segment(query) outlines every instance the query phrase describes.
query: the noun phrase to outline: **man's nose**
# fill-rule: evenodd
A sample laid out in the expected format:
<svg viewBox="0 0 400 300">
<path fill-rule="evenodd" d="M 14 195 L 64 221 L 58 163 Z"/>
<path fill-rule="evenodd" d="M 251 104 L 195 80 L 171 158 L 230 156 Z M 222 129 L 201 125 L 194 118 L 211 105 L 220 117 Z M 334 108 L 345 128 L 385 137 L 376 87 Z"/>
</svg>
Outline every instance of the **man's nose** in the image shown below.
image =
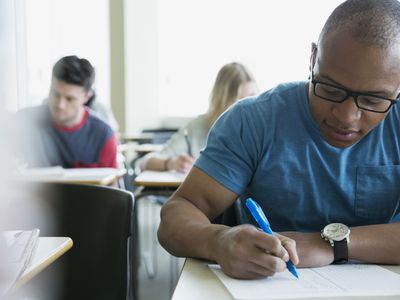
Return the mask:
<svg viewBox="0 0 400 300">
<path fill-rule="evenodd" d="M 57 98 L 55 102 L 56 102 L 56 107 L 60 108 L 61 109 L 65 108 L 66 103 L 66 99 L 62 97 L 58 97 L 60 98 Z"/>
<path fill-rule="evenodd" d="M 340 103 L 335 104 L 333 109 L 333 113 L 338 120 L 342 122 L 343 125 L 348 125 L 350 128 L 354 123 L 354 122 L 359 120 L 361 116 L 361 110 L 357 107 L 356 102 L 356 98 L 355 100 L 354 96 L 349 96 L 346 100 Z"/>
</svg>

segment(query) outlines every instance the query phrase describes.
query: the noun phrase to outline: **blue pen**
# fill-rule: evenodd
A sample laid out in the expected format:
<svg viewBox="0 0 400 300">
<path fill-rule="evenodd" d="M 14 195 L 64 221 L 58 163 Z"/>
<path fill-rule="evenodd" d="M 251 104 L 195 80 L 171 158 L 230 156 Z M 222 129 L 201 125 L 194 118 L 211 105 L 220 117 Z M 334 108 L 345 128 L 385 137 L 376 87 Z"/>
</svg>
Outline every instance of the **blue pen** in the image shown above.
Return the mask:
<svg viewBox="0 0 400 300">
<path fill-rule="evenodd" d="M 270 235 L 273 235 L 273 232 L 270 226 L 270 224 L 266 216 L 257 202 L 250 198 L 248 198 L 245 203 L 247 208 L 248 208 L 253 217 L 264 232 Z M 297 278 L 299 278 L 296 268 L 293 263 L 289 259 L 286 263 L 287 267 L 288 270 Z"/>
</svg>

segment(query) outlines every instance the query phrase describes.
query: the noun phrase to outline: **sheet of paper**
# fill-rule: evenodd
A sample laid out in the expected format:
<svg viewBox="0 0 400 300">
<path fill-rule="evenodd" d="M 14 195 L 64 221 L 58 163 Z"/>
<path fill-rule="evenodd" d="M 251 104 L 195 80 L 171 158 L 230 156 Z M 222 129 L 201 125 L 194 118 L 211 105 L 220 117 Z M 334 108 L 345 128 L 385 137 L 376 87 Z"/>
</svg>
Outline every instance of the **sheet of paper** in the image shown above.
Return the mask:
<svg viewBox="0 0 400 300">
<path fill-rule="evenodd" d="M 209 266 L 225 286 L 234 298 L 240 300 L 246 300 L 255 299 L 259 300 L 280 299 L 294 299 L 324 297 L 340 297 L 351 296 L 400 295 L 400 275 L 376 265 L 356 264 L 348 264 L 344 265 L 332 265 L 320 268 L 298 269 L 300 279 L 296 279 L 287 270 L 272 277 L 256 280 L 240 280 L 231 278 L 223 273 L 219 265 L 211 265 Z"/>
<path fill-rule="evenodd" d="M 30 264 L 34 252 L 39 238 L 40 231 L 39 229 L 27 230 L 4 231 L 0 232 L 0 299 L 2 299 L 11 289 L 14 284 Z"/>
</svg>

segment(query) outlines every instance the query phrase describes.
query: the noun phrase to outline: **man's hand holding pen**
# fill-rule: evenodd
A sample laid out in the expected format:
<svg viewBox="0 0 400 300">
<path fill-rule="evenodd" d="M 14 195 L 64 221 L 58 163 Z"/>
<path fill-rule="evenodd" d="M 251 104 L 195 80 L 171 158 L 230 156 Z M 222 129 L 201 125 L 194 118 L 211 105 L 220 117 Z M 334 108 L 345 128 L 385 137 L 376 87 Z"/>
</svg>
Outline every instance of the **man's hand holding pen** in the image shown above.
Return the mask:
<svg viewBox="0 0 400 300">
<path fill-rule="evenodd" d="M 219 263 L 224 272 L 230 276 L 235 278 L 248 279 L 254 279 L 272 276 L 276 273 L 287 270 L 286 263 L 290 258 L 294 264 L 298 264 L 298 258 L 296 250 L 296 243 L 289 238 L 278 234 L 272 236 L 266 234 L 255 227 L 250 225 L 241 225 L 239 226 L 222 228 L 214 238 L 214 242 L 208 248 L 215 249 L 211 255 L 216 262 Z"/>
</svg>

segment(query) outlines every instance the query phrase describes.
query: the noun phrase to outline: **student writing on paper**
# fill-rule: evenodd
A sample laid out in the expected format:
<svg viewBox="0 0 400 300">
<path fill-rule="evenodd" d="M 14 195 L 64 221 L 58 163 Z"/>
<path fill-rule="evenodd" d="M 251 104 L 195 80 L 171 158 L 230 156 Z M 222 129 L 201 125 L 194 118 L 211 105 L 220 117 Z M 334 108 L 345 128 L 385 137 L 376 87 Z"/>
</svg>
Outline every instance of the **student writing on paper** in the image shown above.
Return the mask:
<svg viewBox="0 0 400 300">
<path fill-rule="evenodd" d="M 95 72 L 93 67 L 88 60 L 74 56 L 67 56 L 60 59 L 53 67 L 52 78 L 47 104 L 36 107 L 27 108 L 17 113 L 18 124 L 23 139 L 22 144 L 22 161 L 30 167 L 43 167 L 59 165 L 66 168 L 91 167 L 117 167 L 117 138 L 111 127 L 86 106 L 89 101 L 93 101 L 94 92 L 92 86 L 94 82 Z"/>
<path fill-rule="evenodd" d="M 310 76 L 307 81 L 282 84 L 258 96 L 236 103 L 215 124 L 209 135 L 207 145 L 183 183 L 162 209 L 158 235 L 161 243 L 169 252 L 177 256 L 199 257 L 217 261 L 225 273 L 236 278 L 258 278 L 273 275 L 286 269 L 286 262 L 289 258 L 300 267 L 314 267 L 347 262 L 348 258 L 370 263 L 400 264 L 400 187 L 400 108 L 398 104 L 400 89 L 400 2 L 393 0 L 347 0 L 335 9 L 322 29 L 317 43 L 310 46 Z M 222 214 L 240 195 L 249 195 L 260 204 L 277 234 L 270 236 L 249 225 L 231 227 L 210 224 L 210 220 Z"/>
<path fill-rule="evenodd" d="M 210 102 L 208 112 L 192 120 L 185 126 L 172 136 L 161 151 L 149 153 L 138 162 L 141 169 L 156 170 L 162 171 L 167 170 L 174 170 L 185 173 L 189 171 L 195 160 L 199 155 L 201 149 L 205 146 L 209 129 L 217 118 L 231 105 L 239 99 L 257 94 L 258 90 L 257 86 L 253 77 L 249 70 L 243 65 L 236 62 L 232 62 L 223 66 L 218 73 L 210 97 Z"/>
</svg>

